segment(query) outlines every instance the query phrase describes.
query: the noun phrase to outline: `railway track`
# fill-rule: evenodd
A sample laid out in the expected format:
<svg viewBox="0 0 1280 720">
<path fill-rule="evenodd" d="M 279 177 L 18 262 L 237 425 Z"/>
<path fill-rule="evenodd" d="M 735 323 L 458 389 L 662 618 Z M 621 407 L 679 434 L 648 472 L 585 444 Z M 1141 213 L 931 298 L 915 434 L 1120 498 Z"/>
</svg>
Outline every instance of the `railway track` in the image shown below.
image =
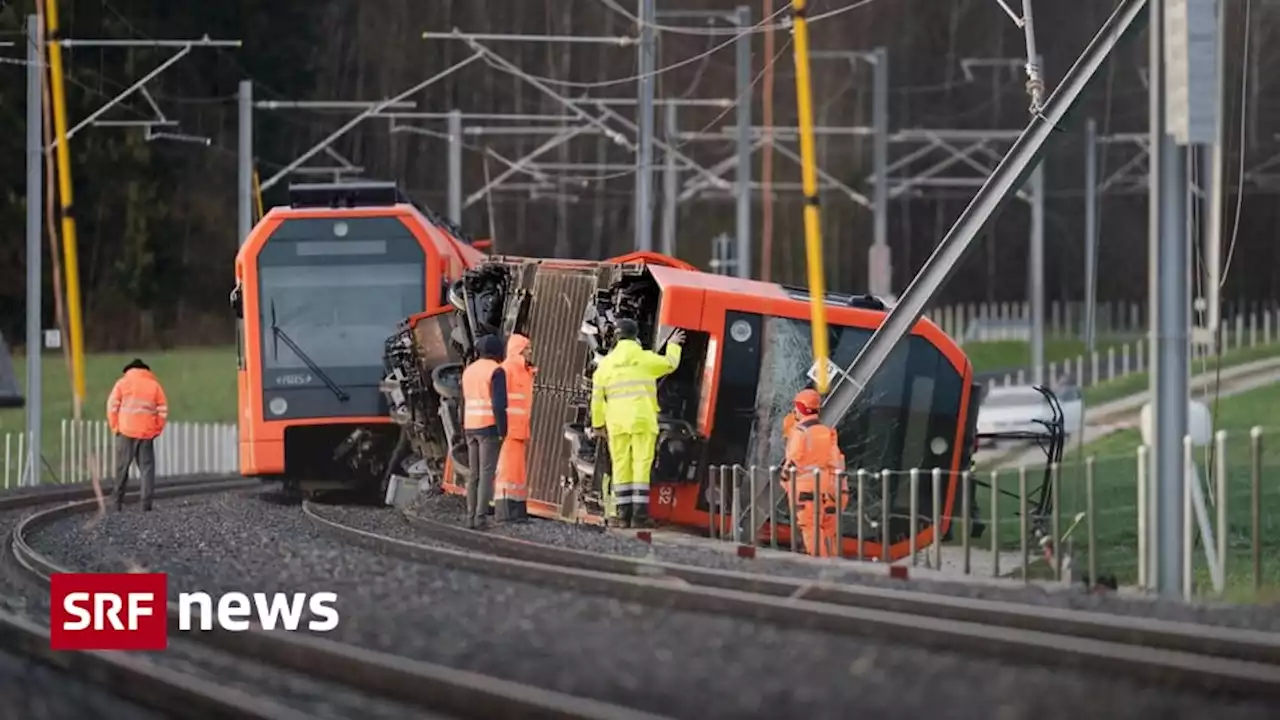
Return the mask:
<svg viewBox="0 0 1280 720">
<path fill-rule="evenodd" d="M 406 513 L 406 518 L 426 539 L 446 546 L 416 543 L 369 532 L 332 519 L 316 504 L 304 503 L 303 511 L 311 522 L 341 539 L 399 557 L 534 584 L 591 592 L 654 606 L 734 616 L 824 632 L 856 635 L 1027 663 L 1056 666 L 1129 677 L 1145 682 L 1237 696 L 1280 700 L 1280 634 L 1224 628 L 900 590 L 818 582 L 665 563 L 552 546 L 465 529 Z"/>
<path fill-rule="evenodd" d="M 306 634 L 266 630 L 256 627 L 244 632 L 202 631 L 171 638 L 169 643 L 246 659 L 415 708 L 415 718 L 534 718 L 549 720 L 661 720 L 660 716 L 473 673 L 373 651 Z M 21 617 L 0 613 L 0 642 L 6 649 L 53 666 L 103 686 L 133 702 L 182 718 L 253 718 L 295 720 L 311 717 L 270 697 L 255 695 L 116 653 L 50 651 L 48 628 Z M 61 488 L 57 490 L 0 497 L 0 512 L 60 502 L 66 503 L 32 513 L 17 523 L 8 541 L 14 558 L 34 582 L 46 586 L 54 573 L 74 572 L 33 549 L 27 539 L 63 517 L 96 512 L 98 505 L 90 488 Z M 260 488 L 258 481 L 221 478 L 205 478 L 157 485 L 156 499 Z M 168 603 L 171 632 L 177 629 L 178 604 Z"/>
</svg>

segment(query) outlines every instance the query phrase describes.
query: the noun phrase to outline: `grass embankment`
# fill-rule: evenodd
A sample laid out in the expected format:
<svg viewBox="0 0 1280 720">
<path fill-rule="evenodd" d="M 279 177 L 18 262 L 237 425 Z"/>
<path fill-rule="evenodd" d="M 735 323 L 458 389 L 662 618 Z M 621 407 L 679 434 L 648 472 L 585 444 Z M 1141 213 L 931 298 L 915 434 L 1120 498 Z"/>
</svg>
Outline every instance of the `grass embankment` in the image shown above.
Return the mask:
<svg viewBox="0 0 1280 720">
<path fill-rule="evenodd" d="M 1095 406 L 1144 392 L 1149 388 L 1150 377 L 1147 372 L 1132 374 L 1085 388 L 1084 395 L 1087 406 Z M 1221 367 L 1225 369 L 1273 357 L 1280 357 L 1280 342 L 1233 350 L 1223 353 L 1221 359 Z M 1218 365 L 1218 359 L 1211 357 L 1207 359 L 1197 359 L 1192 362 L 1191 372 L 1193 376 L 1214 372 Z"/>
<path fill-rule="evenodd" d="M 1256 425 L 1264 427 L 1260 476 L 1261 597 L 1280 598 L 1280 483 L 1275 482 L 1280 476 L 1280 383 L 1218 400 L 1215 428 L 1227 432 L 1227 597 L 1236 600 L 1260 599 L 1253 589 L 1252 457 L 1249 430 Z M 1086 507 L 1086 458 L 1094 458 L 1095 543 L 1099 573 L 1114 573 L 1122 584 L 1133 584 L 1137 578 L 1137 451 L 1142 442 L 1139 430 L 1129 429 L 1116 432 L 1067 454 L 1061 473 L 1061 529 L 1066 530 Z M 1014 497 L 1001 497 L 999 507 L 1001 547 L 1010 550 L 1018 548 L 1018 500 Z M 1087 525 L 1082 521 L 1070 534 L 1080 570 L 1084 572 L 1088 549 Z M 1197 547 L 1196 584 L 1199 593 L 1212 591 L 1203 549 Z M 1209 477 L 1210 449 L 1196 448 L 1194 458 L 1202 482 Z M 1028 489 L 1032 492 L 1039 487 L 1044 474 L 1044 465 L 1028 468 Z M 985 488 L 977 488 L 976 494 L 983 517 L 991 516 L 991 495 Z M 1007 471 L 1000 474 L 1000 489 L 1017 492 L 1017 472 Z M 977 547 L 989 547 L 989 535 L 977 541 Z M 989 483 L 991 473 L 982 473 L 978 479 Z M 1209 506 L 1210 518 L 1216 518 L 1216 508 Z"/>
<path fill-rule="evenodd" d="M 965 343 L 963 347 L 977 373 L 1012 370 L 1016 373 L 1017 368 L 1029 368 L 1031 364 L 1030 343 L 1023 341 L 985 341 Z M 1083 341 L 1072 338 L 1045 338 L 1045 363 L 1061 363 L 1075 358 L 1085 353 L 1087 347 Z M 1120 346 L 1135 339 L 1130 337 L 1100 338 L 1096 344 L 1098 352 L 1105 354 L 1108 348 Z"/>
<path fill-rule="evenodd" d="M 87 420 L 104 420 L 106 399 L 124 366 L 134 357 L 141 357 L 151 368 L 165 389 L 169 404 L 170 422 L 235 422 L 237 401 L 236 382 L 236 352 L 234 347 L 181 349 L 169 351 L 116 354 L 92 354 L 85 357 L 86 396 L 82 417 Z M 54 457 L 58 449 L 61 421 L 73 416 L 68 369 L 60 353 L 50 352 L 44 355 L 42 365 L 43 389 L 42 446 L 46 457 Z M 0 436 L 25 430 L 24 410 L 0 410 Z M 15 371 L 25 394 L 24 357 L 14 357 Z"/>
</svg>

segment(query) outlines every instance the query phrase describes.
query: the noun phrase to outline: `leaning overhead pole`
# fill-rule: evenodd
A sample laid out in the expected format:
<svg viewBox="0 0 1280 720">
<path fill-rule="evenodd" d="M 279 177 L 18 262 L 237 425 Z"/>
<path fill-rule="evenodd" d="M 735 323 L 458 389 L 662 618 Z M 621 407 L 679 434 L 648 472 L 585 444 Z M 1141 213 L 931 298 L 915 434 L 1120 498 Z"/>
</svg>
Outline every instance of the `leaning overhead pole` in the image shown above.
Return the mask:
<svg viewBox="0 0 1280 720">
<path fill-rule="evenodd" d="M 1051 134 L 1076 102 L 1117 45 L 1139 17 L 1147 4 L 1147 0 L 1123 0 L 1066 75 L 1059 86 L 1012 145 L 1010 150 L 980 189 L 885 319 L 847 370 L 846 377 L 828 398 L 822 412 L 822 421 L 832 426 L 851 411 L 873 377 L 885 363 L 896 346 L 906 337 L 961 261 L 987 223 L 1008 198 L 1015 193 L 1037 164 Z"/>
<path fill-rule="evenodd" d="M 656 46 L 654 28 L 656 24 L 656 0 L 639 0 L 640 17 L 639 72 L 637 89 L 638 109 L 639 151 L 636 156 L 634 248 L 639 251 L 652 251 L 652 226 L 653 145 L 654 127 L 654 83 Z"/>
</svg>

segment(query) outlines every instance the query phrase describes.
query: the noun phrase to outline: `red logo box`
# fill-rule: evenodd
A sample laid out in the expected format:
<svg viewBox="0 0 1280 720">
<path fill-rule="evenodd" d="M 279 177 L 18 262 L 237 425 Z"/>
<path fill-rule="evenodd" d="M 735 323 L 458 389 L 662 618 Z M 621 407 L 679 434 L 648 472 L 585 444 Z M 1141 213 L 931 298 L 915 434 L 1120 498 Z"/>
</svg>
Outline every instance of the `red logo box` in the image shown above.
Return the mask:
<svg viewBox="0 0 1280 720">
<path fill-rule="evenodd" d="M 52 575 L 50 587 L 50 617 L 51 649 L 56 650 L 163 650 L 167 648 L 167 575 L 162 573 L 75 573 Z"/>
</svg>

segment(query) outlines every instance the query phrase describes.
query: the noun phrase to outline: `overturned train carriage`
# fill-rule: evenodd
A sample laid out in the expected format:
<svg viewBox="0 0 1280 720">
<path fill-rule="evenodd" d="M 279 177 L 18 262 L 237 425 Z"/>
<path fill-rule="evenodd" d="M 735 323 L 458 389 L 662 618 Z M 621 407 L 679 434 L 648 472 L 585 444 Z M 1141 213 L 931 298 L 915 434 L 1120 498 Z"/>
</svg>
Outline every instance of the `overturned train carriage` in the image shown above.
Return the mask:
<svg viewBox="0 0 1280 720">
<path fill-rule="evenodd" d="M 658 522 L 705 530 L 719 522 L 719 479 L 708 470 L 725 464 L 759 468 L 756 497 L 741 499 L 743 523 L 755 517 L 759 525 L 744 531 L 789 542 L 789 523 L 784 492 L 763 469 L 782 464 L 784 447 L 782 426 L 795 394 L 813 378 L 808 298 L 804 289 L 702 273 L 660 256 L 631 256 L 603 262 L 494 258 L 466 272 L 450 293 L 453 315 L 427 313 L 411 318 L 388 344 L 388 393 L 396 420 L 406 429 L 406 458 L 397 457 L 395 467 L 438 483 L 447 492 L 461 492 L 468 470 L 461 435 L 459 385 L 462 363 L 473 358 L 472 347 L 480 335 L 521 333 L 531 338 L 536 366 L 528 472 L 530 512 L 546 517 L 593 521 L 601 515 L 600 483 L 607 461 L 605 445 L 586 438 L 592 373 L 597 359 L 613 347 L 615 321 L 626 316 L 640 323 L 642 344 L 660 352 L 675 328 L 688 333 L 678 370 L 659 381 L 660 431 L 652 475 L 651 515 Z M 868 483 L 861 508 L 851 501 L 843 521 L 846 554 L 857 553 L 856 527 L 863 527 L 863 555 L 896 559 L 908 553 L 911 506 L 906 469 L 943 469 L 941 532 L 948 533 L 953 508 L 960 506 L 958 472 L 967 468 L 974 442 L 976 407 L 971 365 L 958 346 L 932 322 L 922 319 L 875 380 L 866 400 L 837 427 L 849 468 L 893 472 L 889 488 L 890 527 L 884 533 L 881 483 Z M 831 360 L 840 367 L 848 365 L 888 313 L 875 297 L 827 294 Z M 932 542 L 932 488 L 926 479 L 917 488 L 918 546 Z M 776 528 L 770 524 L 770 497 L 775 501 Z"/>
</svg>

